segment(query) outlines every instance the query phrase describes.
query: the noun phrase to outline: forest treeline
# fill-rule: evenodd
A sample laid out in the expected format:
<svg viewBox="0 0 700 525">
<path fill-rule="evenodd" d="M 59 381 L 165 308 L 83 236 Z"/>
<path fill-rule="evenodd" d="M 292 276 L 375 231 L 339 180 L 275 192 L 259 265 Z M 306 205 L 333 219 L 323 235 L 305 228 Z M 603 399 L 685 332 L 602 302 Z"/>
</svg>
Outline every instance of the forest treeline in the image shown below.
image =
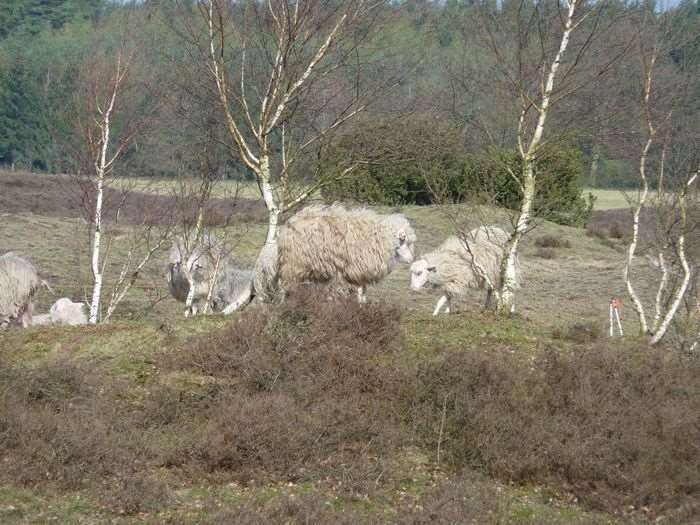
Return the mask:
<svg viewBox="0 0 700 525">
<path fill-rule="evenodd" d="M 91 58 L 127 36 L 138 50 L 130 74 L 139 94 L 131 97 L 137 112 L 155 110 L 146 132 L 130 145 L 120 168 L 138 176 L 172 176 L 213 168 L 230 177 L 250 177 L 245 167 L 225 145 L 223 124 L 211 86 L 188 64 L 192 57 L 183 34 L 182 13 L 190 9 L 196 19 L 196 2 L 155 0 L 132 3 L 97 0 L 7 0 L 0 5 L 0 167 L 55 172 L 81 170 L 71 149 L 72 134 L 67 124 Z M 505 156 L 517 146 L 513 116 L 489 87 L 499 65 L 483 54 L 477 4 L 468 0 L 449 0 L 443 3 L 412 0 L 385 5 L 365 45 L 357 54 L 358 71 L 348 70 L 348 83 L 361 68 L 377 87 L 376 96 L 361 118 L 354 120 L 333 144 L 322 151 L 326 165 L 340 155 L 370 158 L 353 183 L 365 193 L 353 196 L 393 203 L 420 200 L 427 192 L 420 179 L 406 170 L 420 161 L 464 177 L 486 162 L 483 155 Z M 576 101 L 554 115 L 550 136 L 556 136 L 557 155 L 576 159 L 571 172 L 585 184 L 605 187 L 635 186 L 636 182 L 634 155 L 628 155 L 626 137 L 618 124 L 630 114 L 624 96 L 639 91 L 639 78 L 628 73 L 638 58 L 624 48 L 634 32 L 634 13 L 642 8 L 638 3 L 611 2 L 599 24 L 609 27 L 596 35 L 596 52 L 586 57 L 592 68 L 607 69 L 605 82 L 581 86 Z M 694 0 L 684 0 L 672 9 L 674 23 L 683 25 L 685 37 L 665 53 L 674 68 L 694 68 L 700 76 L 700 5 Z M 700 119 L 700 92 L 683 117 Z M 333 189 L 338 194 L 352 196 L 352 185 Z M 400 188 L 379 188 L 376 180 L 399 184 Z M 493 11 L 509 9 L 509 1 L 493 5 Z M 269 60 L 265 55 L 252 55 L 247 60 Z M 321 2 L 321 7 L 332 11 L 334 2 Z M 404 194 L 413 190 L 415 199 Z"/>
</svg>

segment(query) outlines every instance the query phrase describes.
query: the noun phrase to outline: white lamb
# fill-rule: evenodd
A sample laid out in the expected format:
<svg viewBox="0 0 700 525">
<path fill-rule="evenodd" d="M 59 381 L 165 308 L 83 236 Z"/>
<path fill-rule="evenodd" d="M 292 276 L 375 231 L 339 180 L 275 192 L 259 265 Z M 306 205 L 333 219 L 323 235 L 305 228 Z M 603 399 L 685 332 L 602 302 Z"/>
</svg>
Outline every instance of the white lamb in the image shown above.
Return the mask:
<svg viewBox="0 0 700 525">
<path fill-rule="evenodd" d="M 485 309 L 490 306 L 494 287 L 500 286 L 500 271 L 506 244 L 510 236 L 501 228 L 494 226 L 483 226 L 469 232 L 463 239 L 453 236 L 446 239 L 440 247 L 416 260 L 411 266 L 411 281 L 410 285 L 413 290 L 418 290 L 427 284 L 441 290 L 443 294 L 437 302 L 432 315 L 436 315 L 446 306 L 446 313 L 450 312 L 453 300 L 465 296 L 468 289 L 486 289 Z M 516 281 L 520 281 L 520 263 L 516 260 Z"/>
</svg>

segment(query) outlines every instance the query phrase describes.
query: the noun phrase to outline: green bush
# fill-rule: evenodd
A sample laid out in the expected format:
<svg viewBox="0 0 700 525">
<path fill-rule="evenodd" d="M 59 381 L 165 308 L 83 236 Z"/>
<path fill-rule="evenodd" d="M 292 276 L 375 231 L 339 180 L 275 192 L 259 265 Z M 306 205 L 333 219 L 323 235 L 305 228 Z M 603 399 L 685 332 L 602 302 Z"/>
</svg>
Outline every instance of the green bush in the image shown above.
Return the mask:
<svg viewBox="0 0 700 525">
<path fill-rule="evenodd" d="M 402 157 L 410 160 L 370 163 L 347 176 L 326 186 L 322 194 L 326 200 L 353 200 L 378 205 L 424 205 L 448 202 L 482 202 L 517 210 L 521 200 L 521 194 L 514 176 L 518 177 L 522 170 L 522 162 L 516 151 L 497 149 L 478 154 L 455 153 L 454 148 L 443 150 L 416 147 Z M 535 215 L 563 225 L 584 226 L 590 216 L 593 205 L 593 197 L 584 198 L 579 183 L 582 172 L 582 165 L 579 151 L 573 148 L 551 146 L 542 152 L 537 161 L 538 188 L 534 208 Z M 346 159 L 354 154 L 356 145 L 351 143 L 335 150 L 326 161 L 326 170 L 331 174 L 338 164 L 334 159 Z"/>
</svg>

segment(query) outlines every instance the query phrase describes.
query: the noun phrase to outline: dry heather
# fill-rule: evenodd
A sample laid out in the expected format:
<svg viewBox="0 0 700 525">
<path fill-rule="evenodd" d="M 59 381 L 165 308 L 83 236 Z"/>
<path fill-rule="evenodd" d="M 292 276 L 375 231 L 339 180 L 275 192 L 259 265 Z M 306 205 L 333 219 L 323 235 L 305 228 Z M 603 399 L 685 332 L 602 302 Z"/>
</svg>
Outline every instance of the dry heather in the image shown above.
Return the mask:
<svg viewBox="0 0 700 525">
<path fill-rule="evenodd" d="M 627 344 L 613 345 L 607 340 L 567 351 L 551 348 L 532 359 L 507 352 L 446 352 L 419 373 L 421 398 L 433 400 L 421 422 L 428 425 L 426 434 L 439 427 L 441 414 L 445 413 L 443 451 L 454 466 L 483 469 L 491 475 L 507 481 L 522 483 L 544 483 L 574 495 L 591 507 L 614 512 L 627 508 L 642 509 L 649 515 L 670 514 L 681 520 L 697 519 L 700 511 L 700 454 L 700 360 L 695 356 L 684 356 L 667 349 L 654 349 Z M 433 433 L 430 447 L 437 447 L 437 434 Z"/>
<path fill-rule="evenodd" d="M 398 310 L 381 305 L 358 305 L 352 300 L 318 304 L 315 292 L 296 294 L 288 304 L 249 311 L 220 328 L 184 342 L 166 338 L 168 348 L 152 356 L 154 372 L 133 377 L 76 357 L 50 358 L 30 367 L 6 364 L 0 367 L 0 454 L 3 459 L 1 484 L 69 491 L 91 488 L 100 494 L 101 505 L 119 514 L 159 510 L 172 502 L 171 486 L 160 480 L 164 472 L 179 483 L 314 483 L 324 480 L 342 481 L 341 495 L 369 495 L 404 482 L 407 473 L 393 466 L 407 448 L 416 447 L 433 463 L 440 449 L 440 469 L 453 475 L 471 468 L 509 483 L 546 485 L 591 507 L 613 513 L 632 508 L 645 517 L 669 516 L 688 523 L 699 513 L 700 360 L 671 351 L 624 344 L 613 348 L 607 339 L 573 346 L 568 340 L 584 341 L 576 327 L 553 347 L 530 355 L 492 337 L 489 351 L 478 340 L 440 351 L 438 342 L 419 356 L 404 350 Z M 500 522 L 488 500 L 482 512 L 479 502 L 465 506 L 453 489 L 421 496 L 420 506 L 393 517 L 401 523 Z M 237 521 L 344 522 L 355 518 L 327 509 L 317 501 L 300 500 L 275 506 L 246 505 L 222 514 L 218 522 Z"/>
<path fill-rule="evenodd" d="M 156 357 L 160 369 L 153 381 L 130 380 L 98 365 L 65 358 L 29 368 L 0 365 L 0 456 L 3 460 L 0 483 L 22 486 L 52 486 L 68 491 L 103 486 L 103 505 L 124 512 L 137 512 L 168 502 L 167 491 L 154 481 L 153 474 L 161 469 L 188 480 L 219 479 L 266 483 L 340 477 L 347 479 L 346 489 L 368 491 L 383 471 L 385 460 L 396 452 L 410 433 L 401 400 L 410 399 L 410 382 L 400 365 L 397 310 L 342 303 L 316 305 L 316 300 L 300 299 L 265 313 L 259 311 L 232 322 L 221 330 L 191 340 Z"/>
<path fill-rule="evenodd" d="M 94 188 L 85 183 L 79 184 L 77 179 L 64 176 L 37 174 L 18 174 L 0 173 L 0 209 L 4 213 L 14 214 L 27 212 L 48 217 L 73 218 L 92 216 L 94 205 Z M 105 221 L 113 221 L 120 205 L 119 222 L 128 225 L 169 223 L 175 218 L 194 223 L 196 214 L 196 199 L 189 199 L 185 203 L 172 196 L 132 191 L 120 191 L 114 188 L 107 188 L 105 192 L 104 217 Z M 203 218 L 207 227 L 220 226 L 233 222 L 263 222 L 267 217 L 262 201 L 242 199 L 212 199 L 208 204 Z"/>
</svg>

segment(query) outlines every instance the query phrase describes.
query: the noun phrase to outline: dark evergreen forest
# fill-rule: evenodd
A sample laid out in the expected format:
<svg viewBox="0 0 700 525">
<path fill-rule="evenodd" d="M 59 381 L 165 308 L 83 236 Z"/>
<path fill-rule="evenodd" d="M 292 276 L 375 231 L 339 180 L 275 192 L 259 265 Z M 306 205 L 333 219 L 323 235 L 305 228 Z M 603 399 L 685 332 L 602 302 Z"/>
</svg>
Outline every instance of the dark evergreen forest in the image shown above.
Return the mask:
<svg viewBox="0 0 700 525">
<path fill-rule="evenodd" d="M 157 99 L 158 111 L 146 134 L 130 148 L 123 169 L 136 176 L 173 176 L 199 169 L 203 144 L 213 144 L 229 177 L 250 176 L 234 154 L 216 140 L 222 128 L 214 97 L 189 64 L 192 57 L 182 36 L 182 12 L 189 10 L 196 19 L 196 3 L 171 0 L 155 0 L 133 3 L 115 3 L 104 0 L 5 0 L 0 7 L 0 167 L 60 173 L 80 169 L 70 147 L 72 138 L 65 120 L 89 58 L 127 37 L 138 51 L 131 75 L 140 77 L 142 109 Z M 364 173 L 363 198 L 389 202 L 403 202 L 402 193 L 411 192 L 420 203 L 420 189 L 410 189 L 417 183 L 405 169 L 416 164 L 416 158 L 453 174 L 474 169 L 474 157 L 490 152 L 501 156 L 514 148 L 516 117 L 489 87 L 498 73 L 498 64 L 484 54 L 484 36 L 476 10 L 485 7 L 470 0 L 449 0 L 443 3 L 409 0 L 385 5 L 364 47 L 365 75 L 383 86 L 361 120 L 357 120 L 323 153 L 326 168 L 341 156 L 364 155 L 385 159 Z M 594 84 L 586 84 L 554 118 L 550 134 L 565 156 L 575 155 L 580 160 L 574 174 L 585 186 L 620 187 L 636 184 L 634 146 L 620 124 L 631 114 L 628 95 L 639 91 L 639 78 L 629 73 L 638 60 L 631 44 Z M 700 5 L 692 0 L 683 0 L 676 8 L 655 11 L 680 28 L 683 35 L 664 57 L 677 71 L 700 71 Z M 600 23 L 608 28 L 598 33 L 595 53 L 589 53 L 586 66 L 593 72 L 625 46 L 637 28 L 635 14 L 645 7 L 635 2 L 611 2 Z M 699 119 L 700 93 L 685 108 L 687 120 Z M 491 8 L 496 14 L 523 4 L 505 2 Z M 378 180 L 393 180 L 394 187 L 375 189 Z M 375 136 L 371 153 L 359 137 Z M 321 8 L 332 9 L 333 2 L 321 2 Z M 251 56 L 248 60 L 266 60 L 263 56 Z"/>
</svg>

